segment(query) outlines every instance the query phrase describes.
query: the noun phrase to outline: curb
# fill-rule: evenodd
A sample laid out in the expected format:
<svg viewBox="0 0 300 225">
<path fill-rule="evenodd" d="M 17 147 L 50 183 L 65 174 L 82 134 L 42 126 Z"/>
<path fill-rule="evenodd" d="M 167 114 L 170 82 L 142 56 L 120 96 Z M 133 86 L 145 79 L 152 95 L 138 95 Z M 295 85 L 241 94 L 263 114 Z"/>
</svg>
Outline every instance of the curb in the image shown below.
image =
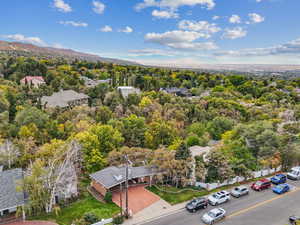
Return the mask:
<svg viewBox="0 0 300 225">
<path fill-rule="evenodd" d="M 164 217 L 172 215 L 177 213 L 178 212 L 182 211 L 186 208 L 185 207 L 181 207 L 181 208 L 174 210 L 170 212 L 167 212 L 156 217 L 155 217 L 141 221 L 137 222 L 129 223 L 126 225 L 140 225 L 154 221 Z M 129 220 L 128 222 L 130 222 Z"/>
</svg>

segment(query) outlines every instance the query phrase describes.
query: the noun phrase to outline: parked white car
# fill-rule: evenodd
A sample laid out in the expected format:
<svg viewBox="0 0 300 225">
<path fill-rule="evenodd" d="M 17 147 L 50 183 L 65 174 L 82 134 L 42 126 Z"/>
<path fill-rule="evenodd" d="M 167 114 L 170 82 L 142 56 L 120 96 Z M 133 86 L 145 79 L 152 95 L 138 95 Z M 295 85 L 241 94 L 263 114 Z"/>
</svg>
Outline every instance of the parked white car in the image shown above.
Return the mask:
<svg viewBox="0 0 300 225">
<path fill-rule="evenodd" d="M 205 213 L 202 217 L 202 221 L 206 224 L 211 225 L 218 221 L 219 221 L 225 218 L 226 212 L 224 209 L 220 208 L 217 208 L 213 209 L 207 213 Z"/>
<path fill-rule="evenodd" d="M 294 180 L 300 180 L 300 167 L 293 167 L 287 175 L 288 178 Z"/>
<path fill-rule="evenodd" d="M 209 196 L 208 199 L 209 203 L 213 206 L 215 206 L 229 201 L 230 199 L 230 193 L 226 191 L 221 191 L 216 193 L 215 193 Z"/>
</svg>

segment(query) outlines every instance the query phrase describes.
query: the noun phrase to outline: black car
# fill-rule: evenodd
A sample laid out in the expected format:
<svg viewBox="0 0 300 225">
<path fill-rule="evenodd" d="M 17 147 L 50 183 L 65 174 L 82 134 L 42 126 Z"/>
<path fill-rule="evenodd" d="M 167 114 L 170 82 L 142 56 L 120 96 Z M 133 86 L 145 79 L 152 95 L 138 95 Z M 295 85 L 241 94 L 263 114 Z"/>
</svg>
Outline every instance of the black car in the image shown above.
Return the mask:
<svg viewBox="0 0 300 225">
<path fill-rule="evenodd" d="M 204 198 L 197 198 L 193 200 L 186 205 L 186 209 L 190 212 L 195 212 L 200 209 L 204 209 L 207 208 L 208 204 L 208 200 Z"/>
<path fill-rule="evenodd" d="M 300 217 L 292 216 L 290 216 L 289 220 L 292 225 L 296 225 L 298 221 L 298 224 L 300 221 Z"/>
</svg>

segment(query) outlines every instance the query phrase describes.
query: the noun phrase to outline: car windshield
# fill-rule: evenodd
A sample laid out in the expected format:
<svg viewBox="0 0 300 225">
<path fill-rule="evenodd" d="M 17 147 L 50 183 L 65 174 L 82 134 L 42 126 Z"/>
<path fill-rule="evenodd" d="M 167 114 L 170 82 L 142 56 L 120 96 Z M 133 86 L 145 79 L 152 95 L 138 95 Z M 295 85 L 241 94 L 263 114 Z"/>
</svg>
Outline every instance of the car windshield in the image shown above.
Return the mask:
<svg viewBox="0 0 300 225">
<path fill-rule="evenodd" d="M 208 215 L 213 218 L 217 217 L 216 216 L 213 212 L 209 212 Z"/>
<path fill-rule="evenodd" d="M 290 170 L 292 171 L 290 173 L 294 175 L 298 175 L 298 171 L 294 170 Z"/>
<path fill-rule="evenodd" d="M 217 194 L 213 194 L 213 196 L 214 198 L 219 199 L 220 197 L 221 196 Z"/>
<path fill-rule="evenodd" d="M 240 191 L 242 190 L 238 187 L 237 186 L 234 190 L 239 192 Z"/>
<path fill-rule="evenodd" d="M 257 181 L 255 184 L 259 186 L 263 184 L 261 181 Z"/>
<path fill-rule="evenodd" d="M 192 205 L 196 205 L 197 204 L 197 200 L 194 200 L 189 203 Z"/>
<path fill-rule="evenodd" d="M 277 188 L 281 190 L 285 188 L 285 185 L 278 185 Z"/>
</svg>

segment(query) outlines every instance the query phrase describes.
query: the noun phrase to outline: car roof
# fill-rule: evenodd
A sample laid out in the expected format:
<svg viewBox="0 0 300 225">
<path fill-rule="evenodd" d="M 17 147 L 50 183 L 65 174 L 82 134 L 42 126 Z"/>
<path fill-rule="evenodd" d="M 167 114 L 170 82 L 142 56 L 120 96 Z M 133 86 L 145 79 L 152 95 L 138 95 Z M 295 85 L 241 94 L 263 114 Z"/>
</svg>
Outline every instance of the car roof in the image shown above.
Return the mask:
<svg viewBox="0 0 300 225">
<path fill-rule="evenodd" d="M 209 211 L 215 214 L 219 213 L 220 212 L 222 211 L 218 208 L 215 208 Z"/>
<path fill-rule="evenodd" d="M 289 185 L 285 183 L 286 184 L 280 184 L 277 186 L 289 186 Z"/>
<path fill-rule="evenodd" d="M 190 201 L 192 202 L 196 201 L 197 202 L 205 201 L 206 199 L 201 197 L 200 198 L 196 198 Z"/>
<path fill-rule="evenodd" d="M 283 174 L 276 174 L 275 176 L 285 177 L 285 175 Z"/>
</svg>

